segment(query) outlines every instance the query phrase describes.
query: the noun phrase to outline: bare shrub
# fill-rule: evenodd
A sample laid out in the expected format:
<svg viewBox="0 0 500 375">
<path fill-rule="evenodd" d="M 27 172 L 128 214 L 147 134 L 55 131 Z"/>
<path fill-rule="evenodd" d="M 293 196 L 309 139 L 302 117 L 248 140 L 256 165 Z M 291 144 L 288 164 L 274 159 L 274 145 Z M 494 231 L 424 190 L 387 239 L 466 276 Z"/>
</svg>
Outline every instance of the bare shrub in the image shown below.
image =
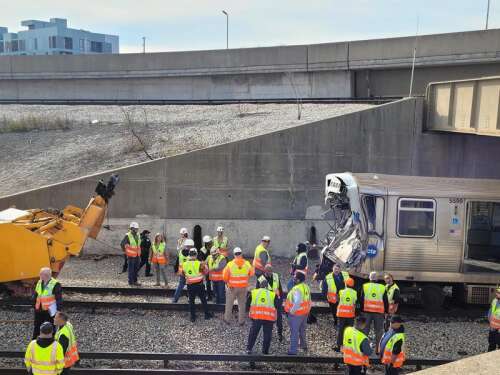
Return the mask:
<svg viewBox="0 0 500 375">
<path fill-rule="evenodd" d="M 0 133 L 7 133 L 28 132 L 36 130 L 40 131 L 59 130 L 67 130 L 71 128 L 71 121 L 67 118 L 51 118 L 40 116 L 28 115 L 30 116 L 25 116 L 18 119 L 10 119 L 4 116 L 0 121 Z"/>
</svg>

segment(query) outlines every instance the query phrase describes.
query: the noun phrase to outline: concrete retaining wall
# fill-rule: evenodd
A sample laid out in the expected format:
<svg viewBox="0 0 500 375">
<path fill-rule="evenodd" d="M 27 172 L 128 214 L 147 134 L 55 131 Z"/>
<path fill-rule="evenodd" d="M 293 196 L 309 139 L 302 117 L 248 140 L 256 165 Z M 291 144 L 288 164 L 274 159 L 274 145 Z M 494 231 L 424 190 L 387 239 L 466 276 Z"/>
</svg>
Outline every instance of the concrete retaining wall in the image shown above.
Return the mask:
<svg viewBox="0 0 500 375">
<path fill-rule="evenodd" d="M 274 236 L 273 246 L 286 252 L 300 239 L 304 240 L 312 224 L 322 228 L 323 194 L 324 177 L 327 173 L 347 171 L 413 175 L 500 178 L 500 138 L 460 134 L 422 133 L 423 99 L 406 99 L 357 112 L 252 138 L 124 168 L 117 171 L 122 179 L 110 206 L 110 217 L 127 221 L 138 216 L 139 221 L 155 220 L 151 227 L 166 226 L 169 237 L 177 236 L 178 227 L 185 225 L 191 228 L 198 223 L 210 234 L 219 223 L 232 230 L 230 234 L 240 246 L 250 250 L 264 233 Z M 43 188 L 0 199 L 0 210 L 15 204 L 18 208 L 51 207 L 63 208 L 68 203 L 84 206 L 98 179 L 110 175 L 105 173 Z M 120 237 L 127 225 L 120 221 Z M 320 238 L 325 232 L 317 232 Z"/>
<path fill-rule="evenodd" d="M 0 56 L 0 99 L 20 100 L 29 99 L 143 100 L 147 99 L 166 100 L 188 100 L 293 98 L 298 95 L 304 98 L 335 97 L 402 96 L 408 94 L 409 71 L 412 61 L 414 37 L 395 38 L 309 45 L 165 53 L 108 55 L 20 56 Z M 416 76 L 415 93 L 423 94 L 431 73 L 435 67 L 457 67 L 451 75 L 437 80 L 481 77 L 491 71 L 489 64 L 500 64 L 500 29 L 419 36 L 416 65 L 423 73 Z M 388 87 L 379 84 L 380 79 L 393 81 Z"/>
</svg>

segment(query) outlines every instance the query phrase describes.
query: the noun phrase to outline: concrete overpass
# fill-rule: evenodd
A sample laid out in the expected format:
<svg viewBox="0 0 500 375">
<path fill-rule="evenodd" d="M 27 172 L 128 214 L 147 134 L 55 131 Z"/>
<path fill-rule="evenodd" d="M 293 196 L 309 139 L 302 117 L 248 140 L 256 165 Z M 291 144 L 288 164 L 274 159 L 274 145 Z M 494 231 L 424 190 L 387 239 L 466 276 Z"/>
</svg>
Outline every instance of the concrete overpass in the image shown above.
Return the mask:
<svg viewBox="0 0 500 375">
<path fill-rule="evenodd" d="M 409 89 L 410 72 L 415 37 L 396 38 L 307 45 L 185 52 L 109 55 L 50 56 L 0 56 L 0 100 L 197 100 L 307 98 L 361 98 L 391 96 L 407 96 Z M 452 80 L 497 75 L 500 71 L 500 29 L 419 36 L 414 91 L 423 95 L 427 84 L 432 81 Z"/>
</svg>

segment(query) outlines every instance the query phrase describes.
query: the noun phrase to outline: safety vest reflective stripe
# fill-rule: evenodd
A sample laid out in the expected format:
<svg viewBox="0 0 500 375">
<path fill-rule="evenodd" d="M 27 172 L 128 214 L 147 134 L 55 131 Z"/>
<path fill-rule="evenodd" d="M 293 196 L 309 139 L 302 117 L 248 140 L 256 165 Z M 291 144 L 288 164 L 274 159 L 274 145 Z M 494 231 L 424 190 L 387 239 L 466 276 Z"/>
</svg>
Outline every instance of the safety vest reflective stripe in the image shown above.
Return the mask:
<svg viewBox="0 0 500 375">
<path fill-rule="evenodd" d="M 53 289 L 57 283 L 57 279 L 51 278 L 44 289 L 42 289 L 42 282 L 40 279 L 37 283 L 35 289 L 37 296 L 35 304 L 35 307 L 38 311 L 40 308 L 45 311 L 49 310 L 50 306 L 56 303 L 56 299 L 53 293 Z"/>
<path fill-rule="evenodd" d="M 66 322 L 64 326 L 56 332 L 55 338 L 58 342 L 61 335 L 65 335 L 68 339 L 68 347 L 65 354 L 64 361 L 66 368 L 70 367 L 79 360 L 79 356 L 78 352 L 76 339 L 73 328 L 72 324 L 70 322 Z"/>
<path fill-rule="evenodd" d="M 251 303 L 249 313 L 249 317 L 253 319 L 273 321 L 277 320 L 277 313 L 274 305 L 275 293 L 269 290 L 262 288 L 252 290 L 251 295 Z"/>
<path fill-rule="evenodd" d="M 500 329 L 500 310 L 497 306 L 498 301 L 495 297 L 492 302 L 491 306 L 490 315 L 490 327 L 493 329 Z"/>
<path fill-rule="evenodd" d="M 325 281 L 327 284 L 328 289 L 327 294 L 327 299 L 329 303 L 336 303 L 338 299 L 337 292 L 337 288 L 335 283 L 334 276 L 333 272 L 331 273 L 330 273 L 326 276 Z"/>
<path fill-rule="evenodd" d="M 238 288 L 244 288 L 248 286 L 249 280 L 249 274 L 251 270 L 251 266 L 249 262 L 245 261 L 242 267 L 238 267 L 234 260 L 228 263 L 229 270 L 230 276 L 229 274 L 228 286 Z"/>
<path fill-rule="evenodd" d="M 135 257 L 140 256 L 141 252 L 139 240 L 130 232 L 127 233 L 129 243 L 125 245 L 125 251 L 127 256 L 130 257 Z"/>
<path fill-rule="evenodd" d="M 165 249 L 165 242 L 160 242 L 157 246 L 154 242 L 152 245 L 152 249 L 153 253 L 152 258 L 152 263 L 156 263 L 162 265 L 166 264 Z"/>
<path fill-rule="evenodd" d="M 307 260 L 307 254 L 306 252 L 302 252 L 302 253 L 297 254 L 294 259 L 294 262 L 293 262 L 296 266 L 300 265 L 302 258 L 305 257 L 306 257 Z M 299 272 L 302 273 L 307 276 L 308 269 L 307 265 L 307 261 L 305 269 L 295 269 L 295 272 Z"/>
<path fill-rule="evenodd" d="M 368 312 L 383 313 L 385 312 L 383 299 L 383 295 L 385 291 L 385 287 L 383 285 L 376 283 L 368 282 L 363 285 L 364 296 L 364 300 L 363 311 Z"/>
<path fill-rule="evenodd" d="M 197 260 L 188 260 L 182 264 L 182 269 L 183 269 L 187 284 L 191 284 L 198 283 L 203 281 L 204 277 L 203 273 L 200 270 L 201 262 Z"/>
<path fill-rule="evenodd" d="M 394 302 L 394 296 L 395 290 L 399 290 L 398 284 L 394 283 L 389 286 L 390 285 L 386 285 L 386 291 L 389 304 L 389 313 L 392 314 L 396 313 L 397 307 L 395 303 Z"/>
<path fill-rule="evenodd" d="M 342 348 L 344 363 L 349 364 L 355 366 L 369 366 L 369 357 L 363 354 L 361 350 L 361 344 L 366 337 L 364 333 L 352 327 L 347 327 L 344 332 L 343 344 Z"/>
<path fill-rule="evenodd" d="M 405 335 L 402 333 L 396 333 L 388 340 L 385 346 L 381 362 L 384 364 L 391 364 L 392 362 L 393 367 L 397 368 L 402 367 L 405 359 L 405 354 L 403 350 L 393 359 L 393 350 L 394 346 L 397 342 L 401 340 L 403 346 L 405 341 Z"/>
<path fill-rule="evenodd" d="M 347 287 L 339 292 L 339 303 L 337 307 L 337 317 L 347 318 L 351 318 L 355 316 L 355 306 L 357 299 L 357 292 L 351 288 Z"/>
<path fill-rule="evenodd" d="M 264 248 L 262 244 L 260 244 L 256 247 L 253 262 L 253 266 L 257 269 L 263 271 L 265 270 L 265 266 L 262 262 L 260 258 L 260 254 L 264 251 L 267 255 L 268 260 L 266 264 L 267 264 L 271 265 L 271 261 L 268 250 Z"/>
<path fill-rule="evenodd" d="M 213 255 L 208 256 L 209 279 L 209 280 L 214 281 L 222 281 L 223 279 L 223 270 L 214 270 L 219 267 L 220 263 L 224 258 L 224 256 L 223 255 L 219 255 L 214 259 Z"/>
<path fill-rule="evenodd" d="M 287 313 L 290 312 L 294 304 L 293 301 L 293 297 L 296 291 L 298 291 L 300 295 L 300 301 L 301 299 L 300 307 L 291 314 L 296 315 L 308 315 L 311 309 L 311 299 L 310 290 L 308 286 L 303 283 L 294 286 L 289 292 L 287 296 L 287 299 L 285 303 L 285 310 Z"/>
</svg>

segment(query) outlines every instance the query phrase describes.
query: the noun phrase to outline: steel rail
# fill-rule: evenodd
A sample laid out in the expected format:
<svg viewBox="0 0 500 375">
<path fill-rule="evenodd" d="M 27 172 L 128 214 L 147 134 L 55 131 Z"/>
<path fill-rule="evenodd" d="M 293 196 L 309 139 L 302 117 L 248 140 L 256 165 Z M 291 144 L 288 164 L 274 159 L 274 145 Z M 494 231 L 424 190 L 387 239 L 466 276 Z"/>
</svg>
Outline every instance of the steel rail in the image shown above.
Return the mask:
<svg viewBox="0 0 500 375">
<path fill-rule="evenodd" d="M 100 360 L 113 360 L 164 361 L 164 367 L 168 366 L 170 361 L 199 362 L 239 362 L 250 363 L 251 367 L 257 363 L 286 363 L 317 364 L 334 365 L 336 368 L 344 362 L 342 356 L 312 356 L 266 355 L 226 354 L 200 354 L 178 353 L 130 352 L 80 352 L 80 359 Z M 410 358 L 405 360 L 405 366 L 415 366 L 420 369 L 424 366 L 435 366 L 444 364 L 455 361 L 452 359 L 436 359 Z M 20 351 L 0 351 L 0 358 L 24 358 L 24 352 Z M 371 357 L 369 363 L 377 365 L 381 363 L 379 358 Z"/>
</svg>

